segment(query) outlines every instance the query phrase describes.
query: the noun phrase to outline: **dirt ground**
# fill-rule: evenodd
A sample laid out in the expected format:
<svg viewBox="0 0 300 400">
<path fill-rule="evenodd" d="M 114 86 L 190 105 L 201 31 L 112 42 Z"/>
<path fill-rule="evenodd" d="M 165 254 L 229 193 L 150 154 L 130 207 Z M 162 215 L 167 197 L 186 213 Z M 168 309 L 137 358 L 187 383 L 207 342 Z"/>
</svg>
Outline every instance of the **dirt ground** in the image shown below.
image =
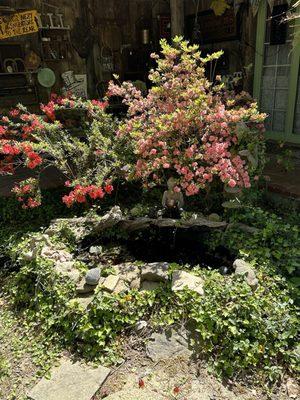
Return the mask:
<svg viewBox="0 0 300 400">
<path fill-rule="evenodd" d="M 185 356 L 179 356 L 154 363 L 147 356 L 145 352 L 141 348 L 135 349 L 131 346 L 132 337 L 126 344 L 127 348 L 125 352 L 126 360 L 113 370 L 106 381 L 93 400 L 98 400 L 102 399 L 111 400 L 224 400 L 285 400 L 289 399 L 284 384 L 273 394 L 267 393 L 260 388 L 247 387 L 246 385 L 236 382 L 231 382 L 223 383 L 211 374 L 203 363 L 193 361 Z"/>
</svg>

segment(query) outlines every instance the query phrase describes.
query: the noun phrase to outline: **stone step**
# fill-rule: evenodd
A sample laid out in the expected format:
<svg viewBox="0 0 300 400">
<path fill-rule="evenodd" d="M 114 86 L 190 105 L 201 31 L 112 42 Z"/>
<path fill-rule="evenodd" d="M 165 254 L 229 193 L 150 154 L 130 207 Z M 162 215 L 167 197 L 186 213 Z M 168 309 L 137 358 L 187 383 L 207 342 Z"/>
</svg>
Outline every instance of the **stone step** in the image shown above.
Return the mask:
<svg viewBox="0 0 300 400">
<path fill-rule="evenodd" d="M 34 400 L 90 400 L 102 385 L 110 373 L 110 369 L 102 366 L 94 368 L 84 363 L 77 362 L 73 362 L 69 359 L 62 359 L 60 365 L 51 369 L 51 379 L 42 378 L 32 390 L 28 394 L 29 399 Z"/>
</svg>

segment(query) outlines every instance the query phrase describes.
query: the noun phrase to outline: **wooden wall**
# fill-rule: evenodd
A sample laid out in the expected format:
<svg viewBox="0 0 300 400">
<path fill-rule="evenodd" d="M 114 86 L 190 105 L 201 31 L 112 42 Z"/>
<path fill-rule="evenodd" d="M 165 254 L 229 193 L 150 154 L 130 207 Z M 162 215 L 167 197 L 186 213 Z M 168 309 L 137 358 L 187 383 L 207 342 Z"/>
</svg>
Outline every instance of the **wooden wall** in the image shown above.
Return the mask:
<svg viewBox="0 0 300 400">
<path fill-rule="evenodd" d="M 75 74 L 88 74 L 89 95 L 97 96 L 97 83 L 109 80 L 115 72 L 122 78 L 131 78 L 130 72 L 141 67 L 135 66 L 134 57 L 128 66 L 128 58 L 131 53 L 139 52 L 146 57 L 149 51 L 157 49 L 159 40 L 158 29 L 158 16 L 170 14 L 170 0 L 51 0 L 47 1 L 39 0 L 8 0 L 0 4 L 8 4 L 18 10 L 27 9 L 37 9 L 40 13 L 56 12 L 51 6 L 58 6 L 64 16 L 65 24 L 70 26 L 70 40 L 67 55 L 63 60 L 47 60 L 43 65 L 54 70 L 57 78 L 53 91 L 58 93 L 63 84 L 61 74 L 66 71 L 73 70 Z M 228 54 L 228 73 L 241 71 L 243 67 L 254 62 L 256 22 L 248 8 L 244 7 L 239 15 L 239 36 L 236 40 L 224 41 L 202 45 L 203 48 L 213 52 L 223 48 Z M 20 42 L 40 54 L 40 42 L 39 33 L 16 38 L 10 40 Z M 197 1 L 187 0 L 182 0 L 185 17 L 195 13 Z M 141 30 L 142 26 L 149 26 L 151 44 L 147 47 L 141 46 Z M 103 68 L 103 55 L 112 55 L 113 61 L 113 71 L 108 71 Z M 252 87 L 252 70 L 248 69 L 246 78 L 244 82 L 244 88 L 251 91 Z M 199 12 L 209 9 L 211 0 L 199 0 Z M 48 94 L 38 84 L 39 100 L 44 101 Z M 78 47 L 86 50 L 83 58 Z M 132 74 L 133 79 L 139 76 Z M 174 4 L 181 0 L 175 0 Z"/>
</svg>

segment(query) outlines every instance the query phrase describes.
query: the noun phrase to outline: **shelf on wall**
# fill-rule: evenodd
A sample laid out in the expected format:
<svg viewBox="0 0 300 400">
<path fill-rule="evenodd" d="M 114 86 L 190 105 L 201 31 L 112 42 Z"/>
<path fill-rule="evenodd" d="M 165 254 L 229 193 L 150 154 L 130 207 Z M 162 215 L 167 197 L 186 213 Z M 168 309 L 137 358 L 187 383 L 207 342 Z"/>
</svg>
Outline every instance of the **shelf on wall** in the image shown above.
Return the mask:
<svg viewBox="0 0 300 400">
<path fill-rule="evenodd" d="M 65 31 L 69 31 L 72 29 L 69 27 L 40 27 L 39 30 L 44 31 L 42 30 L 52 31 L 56 31 L 61 30 Z"/>
<path fill-rule="evenodd" d="M 22 75 L 35 74 L 39 72 L 37 71 L 29 71 L 25 72 L 11 72 L 13 73 L 5 72 L 4 73 L 0 72 L 0 76 L 5 76 L 10 75 L 8 76 L 18 75 Z"/>
</svg>

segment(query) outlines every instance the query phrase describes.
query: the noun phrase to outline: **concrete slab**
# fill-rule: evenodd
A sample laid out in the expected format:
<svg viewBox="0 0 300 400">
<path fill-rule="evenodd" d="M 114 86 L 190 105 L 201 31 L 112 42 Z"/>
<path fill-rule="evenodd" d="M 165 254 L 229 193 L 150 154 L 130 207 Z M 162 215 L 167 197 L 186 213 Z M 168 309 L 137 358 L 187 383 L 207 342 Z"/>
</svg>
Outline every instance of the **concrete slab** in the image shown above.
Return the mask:
<svg viewBox="0 0 300 400">
<path fill-rule="evenodd" d="M 77 362 L 73 363 L 70 359 L 63 359 L 59 367 L 53 368 L 51 372 L 51 378 L 49 379 L 42 378 L 34 388 L 30 392 L 28 395 L 29 399 L 34 400 L 90 400 L 92 397 L 101 386 L 110 372 L 110 369 L 100 366 L 96 368 Z"/>
</svg>

